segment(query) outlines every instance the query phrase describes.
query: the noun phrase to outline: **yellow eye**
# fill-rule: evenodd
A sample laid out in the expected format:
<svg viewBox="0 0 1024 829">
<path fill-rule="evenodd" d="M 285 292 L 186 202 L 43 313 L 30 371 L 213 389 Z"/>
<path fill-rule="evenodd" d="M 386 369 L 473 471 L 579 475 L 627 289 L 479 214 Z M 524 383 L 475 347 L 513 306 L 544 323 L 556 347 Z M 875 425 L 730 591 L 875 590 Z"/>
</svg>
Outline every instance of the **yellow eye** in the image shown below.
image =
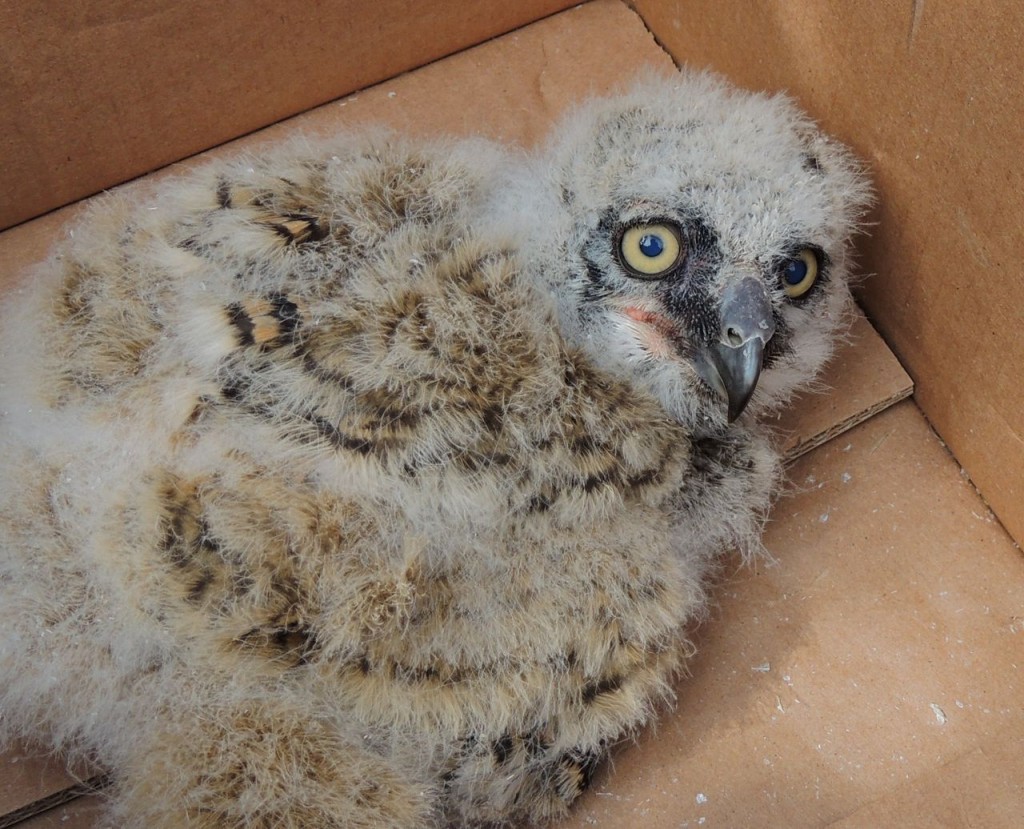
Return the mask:
<svg viewBox="0 0 1024 829">
<path fill-rule="evenodd" d="M 783 265 L 781 272 L 781 280 L 783 289 L 787 296 L 793 299 L 799 298 L 805 295 L 815 283 L 819 274 L 819 267 L 818 258 L 813 250 L 805 248 Z"/>
<path fill-rule="evenodd" d="M 634 276 L 646 279 L 660 278 L 676 267 L 682 258 L 683 247 L 679 231 L 675 226 L 664 223 L 634 225 L 628 228 L 622 233 L 619 244 L 620 260 L 623 266 Z"/>
</svg>

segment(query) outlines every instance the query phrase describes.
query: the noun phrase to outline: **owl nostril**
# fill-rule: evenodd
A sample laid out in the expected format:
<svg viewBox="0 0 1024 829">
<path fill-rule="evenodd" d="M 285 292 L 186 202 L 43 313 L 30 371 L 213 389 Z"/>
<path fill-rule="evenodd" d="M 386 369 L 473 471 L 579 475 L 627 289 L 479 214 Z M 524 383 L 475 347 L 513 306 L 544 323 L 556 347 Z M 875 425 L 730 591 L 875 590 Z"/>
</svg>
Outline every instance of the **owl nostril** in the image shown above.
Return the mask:
<svg viewBox="0 0 1024 829">
<path fill-rule="evenodd" d="M 720 318 L 719 341 L 724 347 L 739 348 L 755 338 L 766 344 L 774 333 L 775 326 L 770 298 L 764 286 L 758 278 L 746 277 L 728 286 L 723 293 L 720 306 Z"/>
</svg>

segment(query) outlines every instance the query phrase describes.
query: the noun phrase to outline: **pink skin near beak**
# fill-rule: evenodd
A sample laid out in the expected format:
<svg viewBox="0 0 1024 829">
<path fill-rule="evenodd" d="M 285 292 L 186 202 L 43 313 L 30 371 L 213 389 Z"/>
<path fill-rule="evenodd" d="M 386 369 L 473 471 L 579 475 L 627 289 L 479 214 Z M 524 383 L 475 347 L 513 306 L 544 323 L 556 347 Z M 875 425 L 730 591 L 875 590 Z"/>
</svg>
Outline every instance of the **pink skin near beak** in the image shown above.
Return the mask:
<svg viewBox="0 0 1024 829">
<path fill-rule="evenodd" d="M 732 422 L 740 416 L 753 394 L 761 371 L 765 346 L 774 334 L 775 325 L 768 296 L 763 285 L 757 279 L 745 278 L 727 289 L 722 298 L 722 329 L 719 341 L 699 350 L 692 358 L 694 367 L 705 382 L 727 402 L 728 421 Z M 634 306 L 624 306 L 621 311 L 629 318 L 641 324 L 646 347 L 655 356 L 664 358 L 681 357 L 677 344 L 681 339 L 679 328 L 673 321 L 658 313 Z"/>
</svg>

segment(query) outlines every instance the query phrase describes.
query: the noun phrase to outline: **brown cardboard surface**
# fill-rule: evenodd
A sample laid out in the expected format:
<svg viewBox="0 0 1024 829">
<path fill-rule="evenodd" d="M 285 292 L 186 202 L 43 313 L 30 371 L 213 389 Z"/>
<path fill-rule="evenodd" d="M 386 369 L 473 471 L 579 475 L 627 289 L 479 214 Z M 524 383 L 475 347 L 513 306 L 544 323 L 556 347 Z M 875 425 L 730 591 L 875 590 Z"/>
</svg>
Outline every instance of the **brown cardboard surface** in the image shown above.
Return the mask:
<svg viewBox="0 0 1024 829">
<path fill-rule="evenodd" d="M 902 829 L 931 829 L 935 827 L 994 827 L 1019 825 L 1023 796 L 1020 769 L 1020 734 L 990 739 L 980 746 L 925 774 L 919 779 L 898 788 L 832 825 L 833 829 L 875 829 L 882 826 L 898 826 Z"/>
<path fill-rule="evenodd" d="M 17 819 L 66 802 L 97 785 L 97 775 L 94 771 L 82 768 L 68 772 L 63 764 L 34 747 L 19 744 L 0 754 L 0 828 L 13 824 Z"/>
<path fill-rule="evenodd" d="M 72 802 L 49 810 L 17 825 L 19 829 L 94 829 L 101 825 L 102 802 L 96 797 L 81 797 Z"/>
<path fill-rule="evenodd" d="M 1024 812 L 1024 783 L 1019 750 L 1024 731 L 1024 560 L 912 403 L 906 400 L 802 458 L 790 469 L 795 491 L 778 504 L 765 539 L 776 565 L 732 571 L 720 587 L 712 620 L 699 632 L 692 676 L 678 685 L 679 706 L 664 715 L 658 728 L 617 753 L 613 773 L 602 772 L 564 827 L 760 827 L 865 826 L 932 826 L 1017 827 Z"/>
<path fill-rule="evenodd" d="M 29 804 L 56 792 L 62 791 L 74 785 L 75 781 L 64 769 L 49 758 L 40 755 L 39 750 L 19 745 L 0 755 L 0 816 L 19 810 Z"/>
<path fill-rule="evenodd" d="M 850 429 L 877 413 L 912 394 L 914 385 L 895 357 L 864 316 L 858 313 L 851 326 L 848 337 L 827 366 L 813 393 L 800 394 L 776 419 L 773 427 L 778 431 L 786 460 L 792 460 Z"/>
<path fill-rule="evenodd" d="M 0 32 L 0 158 L 0 229 L 332 99 L 482 41 L 569 6 L 569 0 L 483 0 L 462 4 L 436 0 L 376 0 L 370 3 L 353 0 L 284 5 L 274 0 L 224 0 L 220 2 L 149 0 L 0 0 L 0 15 L 6 24 Z"/>
<path fill-rule="evenodd" d="M 863 260 L 864 270 L 880 274 L 866 282 L 860 295 L 870 316 L 915 380 L 917 401 L 1014 537 L 1024 541 L 1024 280 L 1020 264 L 1024 259 L 1024 170 L 1019 159 L 1024 130 L 1024 67 L 1019 46 L 1024 36 L 1024 8 L 1020 4 L 984 3 L 881 2 L 870 5 L 784 0 L 752 4 L 738 0 L 632 0 L 658 39 L 680 63 L 717 69 L 745 87 L 788 90 L 829 129 L 854 146 L 869 163 L 880 197 Z"/>
</svg>

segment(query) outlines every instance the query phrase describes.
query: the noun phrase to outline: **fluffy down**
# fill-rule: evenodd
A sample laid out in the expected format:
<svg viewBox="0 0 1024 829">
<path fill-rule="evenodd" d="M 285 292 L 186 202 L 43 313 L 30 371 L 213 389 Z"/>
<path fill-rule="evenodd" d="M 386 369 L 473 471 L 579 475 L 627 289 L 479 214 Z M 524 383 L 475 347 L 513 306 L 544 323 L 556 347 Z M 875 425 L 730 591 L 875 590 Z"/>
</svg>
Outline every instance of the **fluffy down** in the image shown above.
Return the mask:
<svg viewBox="0 0 1024 829">
<path fill-rule="evenodd" d="M 847 244 L 867 192 L 852 160 L 783 99 L 740 94 L 705 76 L 645 81 L 639 92 L 584 105 L 533 157 L 480 142 L 414 144 L 384 133 L 289 145 L 265 156 L 214 164 L 164 186 L 145 204 L 105 197 L 6 309 L 0 327 L 0 737 L 29 737 L 95 759 L 112 772 L 110 824 L 129 827 L 411 827 L 541 821 L 564 813 L 612 746 L 634 734 L 672 694 L 717 556 L 730 545 L 752 550 L 778 477 L 778 460 L 756 418 L 810 380 L 827 355 L 847 303 Z M 734 424 L 687 359 L 695 345 L 671 322 L 671 348 L 621 310 L 671 302 L 682 287 L 628 280 L 611 249 L 614 227 L 653 215 L 704 229 L 707 304 L 737 272 L 762 278 L 778 324 L 754 401 Z M 812 244 L 828 257 L 828 277 L 805 302 L 788 302 L 771 269 L 795 245 Z M 678 319 L 705 319 L 693 293 Z"/>
</svg>

